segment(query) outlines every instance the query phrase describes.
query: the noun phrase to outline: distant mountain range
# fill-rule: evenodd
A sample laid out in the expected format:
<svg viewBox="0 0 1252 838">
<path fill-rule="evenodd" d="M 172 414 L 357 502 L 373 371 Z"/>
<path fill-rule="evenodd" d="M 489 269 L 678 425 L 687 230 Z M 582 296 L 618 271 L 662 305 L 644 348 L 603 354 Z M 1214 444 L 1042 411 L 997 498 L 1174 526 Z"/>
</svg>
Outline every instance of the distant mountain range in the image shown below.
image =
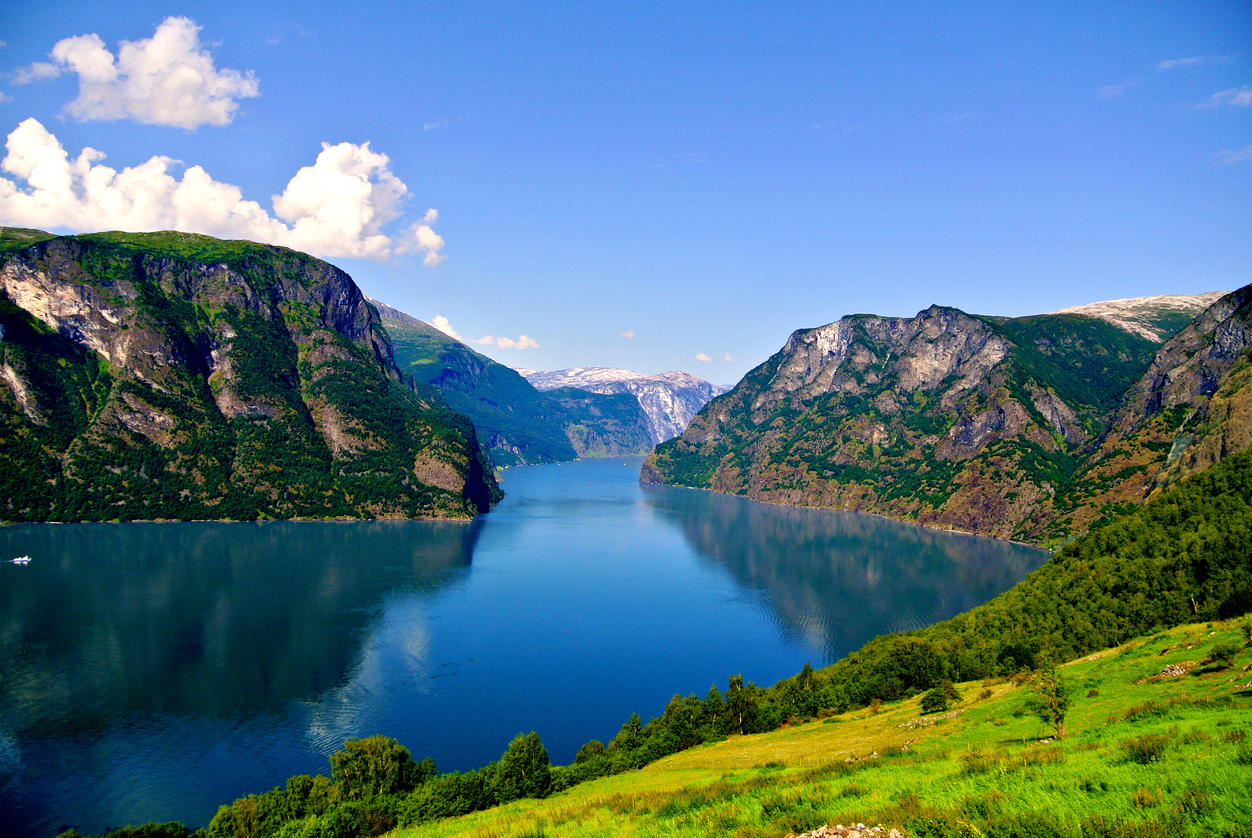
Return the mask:
<svg viewBox="0 0 1252 838">
<path fill-rule="evenodd" d="M 398 366 L 420 382 L 439 389 L 451 407 L 472 419 L 486 453 L 497 466 L 568 461 L 587 456 L 616 456 L 647 453 L 652 447 L 647 418 L 635 398 L 560 389 L 542 394 L 516 371 L 481 354 L 429 324 L 376 300 L 372 300 L 390 337 Z"/>
<path fill-rule="evenodd" d="M 681 434 L 698 412 L 709 400 L 729 390 L 728 386 L 716 385 L 683 371 L 672 371 L 650 376 L 624 369 L 594 367 L 590 368 L 575 368 L 546 372 L 523 369 L 517 370 L 541 392 L 567 387 L 603 394 L 629 393 L 635 396 L 647 415 L 650 435 L 654 445 Z"/>
<path fill-rule="evenodd" d="M 795 332 L 780 351 L 702 409 L 682 435 L 658 446 L 645 463 L 641 480 L 702 487 L 773 502 L 866 511 L 938 526 L 1049 544 L 1123 514 L 1174 481 L 1252 443 L 1252 285 L 1235 292 L 1111 301 L 1050 314 L 1018 318 L 979 316 L 936 305 L 909 319 L 855 314 L 823 327 Z"/>
</svg>

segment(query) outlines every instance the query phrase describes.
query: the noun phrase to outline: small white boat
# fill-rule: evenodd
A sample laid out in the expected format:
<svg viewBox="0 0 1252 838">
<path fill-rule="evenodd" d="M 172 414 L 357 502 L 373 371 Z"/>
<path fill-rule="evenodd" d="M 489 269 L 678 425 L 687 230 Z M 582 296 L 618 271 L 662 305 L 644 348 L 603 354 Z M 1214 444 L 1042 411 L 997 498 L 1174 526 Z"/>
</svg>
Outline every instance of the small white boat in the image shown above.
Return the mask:
<svg viewBox="0 0 1252 838">
<path fill-rule="evenodd" d="M 13 559 L 11 563 L 18 564 L 26 564 L 30 562 L 30 556 L 22 556 Z"/>
</svg>

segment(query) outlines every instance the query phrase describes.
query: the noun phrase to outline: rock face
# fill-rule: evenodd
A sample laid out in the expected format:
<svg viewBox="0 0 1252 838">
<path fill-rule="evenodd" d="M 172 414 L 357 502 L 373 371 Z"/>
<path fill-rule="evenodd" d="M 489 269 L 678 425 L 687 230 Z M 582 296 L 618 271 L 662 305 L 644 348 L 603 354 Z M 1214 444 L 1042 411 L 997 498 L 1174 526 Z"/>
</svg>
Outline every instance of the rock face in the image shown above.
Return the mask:
<svg viewBox="0 0 1252 838">
<path fill-rule="evenodd" d="M 648 419 L 636 398 L 630 393 L 608 394 L 595 393 L 570 387 L 550 391 L 543 394 L 561 406 L 566 417 L 565 432 L 579 458 L 606 456 L 646 455 L 653 447 Z"/>
<path fill-rule="evenodd" d="M 337 517 L 469 517 L 501 496 L 469 421 L 448 409 L 436 391 L 404 385 L 385 331 L 349 276 L 325 262 L 287 249 L 176 233 L 63 236 L 0 228 L 0 484 L 0 516 L 5 520 L 66 520 Z"/>
<path fill-rule="evenodd" d="M 961 530 L 1048 544 L 1087 526 L 1123 502 L 1141 502 L 1165 481 L 1247 446 L 1247 288 L 1223 297 L 1163 346 L 1136 329 L 1084 314 L 1060 314 L 1012 319 L 975 316 L 935 306 L 910 319 L 855 315 L 819 328 L 794 333 L 780 352 L 747 375 L 732 391 L 709 402 L 681 436 L 658 447 L 645 463 L 641 480 L 711 488 L 773 502 L 866 511 Z"/>
<path fill-rule="evenodd" d="M 654 445 L 677 436 L 684 431 L 698 412 L 710 399 L 727 391 L 728 387 L 713 384 L 683 371 L 674 371 L 648 376 L 627 369 L 598 368 L 574 368 L 550 372 L 519 370 L 538 390 L 545 391 L 566 387 L 604 394 L 630 393 L 637 399 L 648 419 L 650 435 Z"/>
<path fill-rule="evenodd" d="M 450 406 L 472 418 L 487 456 L 498 466 L 559 462 L 583 457 L 643 454 L 651 450 L 646 418 L 633 396 L 609 395 L 581 391 L 541 393 L 516 371 L 480 354 L 429 324 L 372 299 L 392 340 L 398 365 L 416 379 L 439 389 Z"/>
</svg>

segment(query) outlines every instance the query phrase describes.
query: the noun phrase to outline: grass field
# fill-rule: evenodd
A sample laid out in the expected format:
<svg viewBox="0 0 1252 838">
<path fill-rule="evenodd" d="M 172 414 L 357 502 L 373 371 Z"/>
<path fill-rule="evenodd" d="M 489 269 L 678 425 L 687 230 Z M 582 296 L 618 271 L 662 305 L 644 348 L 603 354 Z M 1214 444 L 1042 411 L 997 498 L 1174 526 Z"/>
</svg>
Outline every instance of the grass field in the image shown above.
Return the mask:
<svg viewBox="0 0 1252 838">
<path fill-rule="evenodd" d="M 405 838 L 436 836 L 766 836 L 779 837 L 829 824 L 859 822 L 903 829 L 908 835 L 1031 836 L 1252 836 L 1252 648 L 1245 644 L 1244 618 L 1221 623 L 1186 625 L 1073 661 L 1059 668 L 1073 695 L 1063 740 L 1053 740 L 1053 730 L 1029 710 L 1034 690 L 1014 679 L 959 684 L 962 700 L 947 714 L 923 717 L 917 698 L 688 750 L 633 772 L 586 783 L 544 800 L 525 800 L 475 814 L 396 832 Z M 1238 649 L 1232 666 L 1205 662 L 1216 644 L 1234 644 Z"/>
</svg>

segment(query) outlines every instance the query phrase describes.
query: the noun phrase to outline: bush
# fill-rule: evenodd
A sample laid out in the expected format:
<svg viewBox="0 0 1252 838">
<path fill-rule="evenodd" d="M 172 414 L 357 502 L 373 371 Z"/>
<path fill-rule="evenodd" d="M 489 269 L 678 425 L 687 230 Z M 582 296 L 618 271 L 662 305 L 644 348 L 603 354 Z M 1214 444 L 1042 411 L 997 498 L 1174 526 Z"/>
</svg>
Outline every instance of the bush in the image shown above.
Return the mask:
<svg viewBox="0 0 1252 838">
<path fill-rule="evenodd" d="M 1221 668 L 1229 668 L 1234 665 L 1234 660 L 1240 648 L 1234 643 L 1217 643 L 1212 648 L 1207 662 L 1215 664 Z"/>
<path fill-rule="evenodd" d="M 1150 764 L 1160 760 L 1169 741 L 1168 736 L 1157 734 L 1148 734 L 1134 739 L 1124 740 L 1121 744 L 1127 759 L 1140 764 Z"/>
</svg>

